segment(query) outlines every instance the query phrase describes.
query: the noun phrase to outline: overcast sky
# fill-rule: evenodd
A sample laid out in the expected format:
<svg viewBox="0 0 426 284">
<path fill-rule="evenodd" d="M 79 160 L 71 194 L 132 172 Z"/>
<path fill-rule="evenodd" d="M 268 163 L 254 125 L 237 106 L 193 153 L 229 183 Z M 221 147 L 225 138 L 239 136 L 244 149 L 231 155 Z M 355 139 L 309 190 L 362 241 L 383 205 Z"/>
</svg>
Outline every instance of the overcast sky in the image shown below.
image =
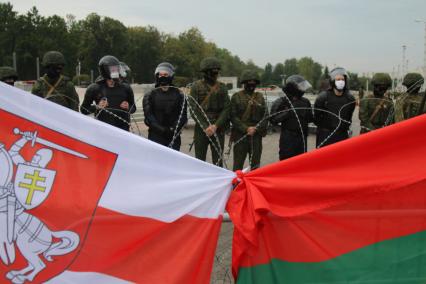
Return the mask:
<svg viewBox="0 0 426 284">
<path fill-rule="evenodd" d="M 426 0 L 300 0 L 296 1 L 284 0 L 218 0 L 214 1 L 190 0 L 173 1 L 169 0 L 156 1 L 148 0 L 109 0 L 99 1 L 77 0 L 68 1 L 50 0 L 35 1 L 31 0 L 12 0 L 13 8 L 20 13 L 25 13 L 35 5 L 43 16 L 74 14 L 79 20 L 94 12 L 103 16 L 108 16 L 119 20 L 127 26 L 139 26 L 152 25 L 164 32 L 177 34 L 195 26 L 200 30 L 207 40 L 213 41 L 220 47 L 226 48 L 245 61 L 251 59 L 262 68 L 268 62 L 275 64 L 289 58 L 296 57 L 310 56 L 323 65 L 334 66 L 342 66 L 353 72 L 377 72 L 381 71 L 392 72 L 402 61 L 402 45 L 407 45 L 407 58 L 409 62 L 409 70 L 419 70 L 423 66 L 424 40 L 425 29 L 423 24 L 415 23 L 415 19 L 426 19 Z"/>
</svg>

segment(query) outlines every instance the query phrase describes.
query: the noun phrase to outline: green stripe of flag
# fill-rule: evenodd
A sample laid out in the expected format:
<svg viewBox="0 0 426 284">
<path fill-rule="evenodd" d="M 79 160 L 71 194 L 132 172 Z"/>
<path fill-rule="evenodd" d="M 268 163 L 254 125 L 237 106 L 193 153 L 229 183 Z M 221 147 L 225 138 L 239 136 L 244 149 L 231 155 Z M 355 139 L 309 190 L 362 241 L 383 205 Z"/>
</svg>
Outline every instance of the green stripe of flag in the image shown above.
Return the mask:
<svg viewBox="0 0 426 284">
<path fill-rule="evenodd" d="M 370 284 L 398 283 L 411 284 L 426 284 L 426 231 L 419 233 L 377 243 L 323 262 L 309 263 L 292 263 L 276 259 L 273 259 L 269 264 L 240 268 L 237 283 L 245 284 L 258 283 L 275 283 L 304 284 L 310 283 L 321 284 L 341 284 L 345 283 Z"/>
</svg>

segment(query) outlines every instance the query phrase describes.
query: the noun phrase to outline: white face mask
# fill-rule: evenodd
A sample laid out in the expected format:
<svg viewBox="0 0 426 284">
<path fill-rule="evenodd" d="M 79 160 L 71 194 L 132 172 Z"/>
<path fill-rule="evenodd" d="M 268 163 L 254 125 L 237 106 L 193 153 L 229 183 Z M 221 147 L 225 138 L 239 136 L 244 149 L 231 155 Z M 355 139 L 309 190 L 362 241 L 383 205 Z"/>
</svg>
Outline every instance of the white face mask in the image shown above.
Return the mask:
<svg viewBox="0 0 426 284">
<path fill-rule="evenodd" d="M 343 80 L 337 80 L 339 81 L 335 81 L 335 83 L 336 89 L 340 91 L 344 89 L 345 87 L 345 81 Z"/>
<path fill-rule="evenodd" d="M 109 66 L 109 70 L 111 79 L 118 79 L 119 77 L 120 71 L 120 67 L 118 66 Z"/>
</svg>

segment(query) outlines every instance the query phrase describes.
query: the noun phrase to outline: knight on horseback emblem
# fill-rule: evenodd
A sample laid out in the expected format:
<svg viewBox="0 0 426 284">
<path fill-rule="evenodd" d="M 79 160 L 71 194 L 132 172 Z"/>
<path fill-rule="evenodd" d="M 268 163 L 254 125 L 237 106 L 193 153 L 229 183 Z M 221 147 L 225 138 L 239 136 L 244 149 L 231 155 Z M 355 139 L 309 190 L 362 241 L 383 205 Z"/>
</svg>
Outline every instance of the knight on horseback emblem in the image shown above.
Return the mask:
<svg viewBox="0 0 426 284">
<path fill-rule="evenodd" d="M 53 156 L 55 149 L 84 159 L 88 157 L 80 153 L 39 137 L 36 132 L 22 132 L 16 127 L 13 132 L 21 137 L 8 149 L 0 142 L 0 259 L 7 266 L 13 264 L 15 260 L 15 245 L 29 264 L 21 270 L 10 270 L 5 276 L 12 283 L 21 283 L 30 282 L 47 266 L 41 257 L 48 261 L 53 261 L 52 257 L 64 255 L 71 253 L 78 247 L 80 240 L 79 235 L 72 231 L 51 231 L 42 221 L 27 211 L 38 207 L 46 200 L 53 188 L 56 171 L 47 167 Z M 26 161 L 20 152 L 27 144 L 33 147 L 36 143 L 48 147 L 37 150 L 30 161 Z"/>
</svg>

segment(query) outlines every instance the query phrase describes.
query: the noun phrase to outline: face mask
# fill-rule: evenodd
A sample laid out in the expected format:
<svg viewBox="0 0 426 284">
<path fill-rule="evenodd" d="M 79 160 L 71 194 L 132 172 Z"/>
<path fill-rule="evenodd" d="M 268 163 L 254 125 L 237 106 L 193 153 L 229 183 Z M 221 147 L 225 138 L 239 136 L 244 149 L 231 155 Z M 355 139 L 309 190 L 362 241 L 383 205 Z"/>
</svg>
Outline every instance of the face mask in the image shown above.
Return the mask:
<svg viewBox="0 0 426 284">
<path fill-rule="evenodd" d="M 374 88 L 374 95 L 378 97 L 383 97 L 387 90 L 387 86 L 379 85 L 375 85 Z"/>
<path fill-rule="evenodd" d="M 108 69 L 109 67 L 110 77 L 112 79 L 118 79 L 120 75 L 120 67 L 118 66 L 109 66 Z"/>
<path fill-rule="evenodd" d="M 244 88 L 247 92 L 252 93 L 254 92 L 256 88 L 256 84 L 250 84 L 246 83 L 244 86 Z"/>
<path fill-rule="evenodd" d="M 208 70 L 205 74 L 205 79 L 209 81 L 213 81 L 213 82 L 217 80 L 219 73 L 219 71 L 217 70 Z"/>
<path fill-rule="evenodd" d="M 59 77 L 62 72 L 63 68 L 64 67 L 56 65 L 52 65 L 50 66 L 49 66 L 46 72 L 46 73 L 49 78 L 55 78 Z"/>
<path fill-rule="evenodd" d="M 335 81 L 335 86 L 338 91 L 342 91 L 345 87 L 345 81 L 343 80 L 337 80 L 339 81 Z"/>
<path fill-rule="evenodd" d="M 170 86 L 172 81 L 170 77 L 160 76 L 162 77 L 158 77 L 157 81 L 159 86 Z"/>
</svg>

